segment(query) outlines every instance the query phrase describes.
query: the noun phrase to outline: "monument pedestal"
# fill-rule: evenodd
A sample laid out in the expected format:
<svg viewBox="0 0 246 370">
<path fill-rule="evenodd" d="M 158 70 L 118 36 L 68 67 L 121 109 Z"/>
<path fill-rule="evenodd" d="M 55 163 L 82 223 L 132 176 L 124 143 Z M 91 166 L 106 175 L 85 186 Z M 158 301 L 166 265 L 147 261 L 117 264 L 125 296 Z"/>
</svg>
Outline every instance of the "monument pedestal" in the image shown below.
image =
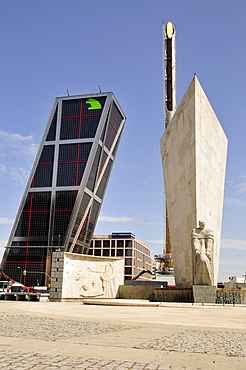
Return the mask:
<svg viewBox="0 0 246 370">
<path fill-rule="evenodd" d="M 196 303 L 215 303 L 216 301 L 216 287 L 214 286 L 197 285 L 193 285 L 192 287 L 193 295 L 193 302 Z"/>
</svg>

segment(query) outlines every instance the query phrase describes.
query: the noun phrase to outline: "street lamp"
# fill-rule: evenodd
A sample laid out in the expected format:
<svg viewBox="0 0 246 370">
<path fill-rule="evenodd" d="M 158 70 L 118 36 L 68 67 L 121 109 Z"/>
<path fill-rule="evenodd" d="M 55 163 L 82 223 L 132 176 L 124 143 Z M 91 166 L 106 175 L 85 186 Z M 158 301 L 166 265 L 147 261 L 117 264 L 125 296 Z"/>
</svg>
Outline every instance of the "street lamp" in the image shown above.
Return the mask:
<svg viewBox="0 0 246 370">
<path fill-rule="evenodd" d="M 20 275 L 20 283 L 22 283 L 21 280 L 22 275 L 22 271 L 20 266 L 16 267 L 19 269 Z"/>
</svg>

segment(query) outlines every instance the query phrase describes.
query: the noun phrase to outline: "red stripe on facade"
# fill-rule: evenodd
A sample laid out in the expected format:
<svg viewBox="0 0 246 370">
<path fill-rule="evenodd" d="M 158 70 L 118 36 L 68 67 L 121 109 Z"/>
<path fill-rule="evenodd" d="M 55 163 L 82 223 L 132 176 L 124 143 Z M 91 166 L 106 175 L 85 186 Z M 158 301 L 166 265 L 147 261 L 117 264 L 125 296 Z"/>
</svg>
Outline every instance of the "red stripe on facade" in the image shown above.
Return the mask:
<svg viewBox="0 0 246 370">
<path fill-rule="evenodd" d="M 83 161 L 77 160 L 79 161 L 72 161 L 62 162 L 58 162 L 58 164 L 62 164 L 75 163 L 85 163 L 88 161 Z"/>
<path fill-rule="evenodd" d="M 31 221 L 32 209 L 33 193 L 31 193 L 30 196 L 30 203 L 29 210 L 28 225 L 28 235 L 26 236 L 30 237 L 31 225 Z"/>
<path fill-rule="evenodd" d="M 38 165 L 50 165 L 54 163 L 52 162 L 50 163 L 38 163 Z"/>
<path fill-rule="evenodd" d="M 113 124 L 110 120 L 109 122 L 113 130 L 117 133 L 117 131 L 114 125 L 114 122 Z"/>
<path fill-rule="evenodd" d="M 22 213 L 31 213 L 29 212 L 33 213 L 44 212 L 44 213 L 51 212 L 49 210 L 37 211 L 31 210 L 33 211 L 22 211 Z"/>
<path fill-rule="evenodd" d="M 111 127 L 115 132 L 116 134 L 117 132 L 117 131 L 115 127 L 115 125 L 117 118 L 119 114 L 119 112 L 117 111 L 114 118 L 114 122 L 112 123 L 110 120 L 109 122 L 111 126 Z M 108 148 L 108 145 L 112 136 L 112 131 L 111 129 L 109 137 L 107 141 L 107 145 L 106 145 Z"/>
<path fill-rule="evenodd" d="M 73 116 L 63 117 L 61 117 L 61 119 L 76 118 L 82 118 L 87 117 L 100 116 L 101 114 L 102 113 L 98 114 L 86 115 Z"/>
<path fill-rule="evenodd" d="M 27 261 L 5 261 L 5 263 L 13 263 L 17 264 L 16 263 L 20 264 L 24 264 L 26 268 L 26 264 L 45 264 L 45 262 L 41 262 Z"/>
</svg>

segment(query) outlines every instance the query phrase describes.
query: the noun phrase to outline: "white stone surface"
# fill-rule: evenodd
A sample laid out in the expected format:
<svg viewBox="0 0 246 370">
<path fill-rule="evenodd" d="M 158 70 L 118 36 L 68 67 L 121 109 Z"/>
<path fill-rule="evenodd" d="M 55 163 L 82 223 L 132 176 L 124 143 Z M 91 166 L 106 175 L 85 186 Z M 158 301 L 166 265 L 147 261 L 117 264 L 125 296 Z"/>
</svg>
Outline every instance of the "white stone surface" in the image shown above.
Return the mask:
<svg viewBox="0 0 246 370">
<path fill-rule="evenodd" d="M 227 139 L 223 130 L 196 76 L 195 75 L 190 85 L 161 139 L 161 150 L 170 236 L 174 263 L 175 279 L 177 287 L 190 287 L 193 282 L 192 249 L 190 238 L 191 230 L 198 226 L 200 220 L 206 222 L 206 227 L 214 231 L 213 278 L 212 286 L 217 284 L 218 271 L 224 188 L 227 148 Z"/>
<path fill-rule="evenodd" d="M 62 298 L 87 298 L 91 297 L 110 298 L 114 298 L 116 297 L 119 285 L 124 285 L 124 258 L 99 257 L 70 253 L 64 253 L 64 260 L 63 281 L 62 290 Z"/>
</svg>

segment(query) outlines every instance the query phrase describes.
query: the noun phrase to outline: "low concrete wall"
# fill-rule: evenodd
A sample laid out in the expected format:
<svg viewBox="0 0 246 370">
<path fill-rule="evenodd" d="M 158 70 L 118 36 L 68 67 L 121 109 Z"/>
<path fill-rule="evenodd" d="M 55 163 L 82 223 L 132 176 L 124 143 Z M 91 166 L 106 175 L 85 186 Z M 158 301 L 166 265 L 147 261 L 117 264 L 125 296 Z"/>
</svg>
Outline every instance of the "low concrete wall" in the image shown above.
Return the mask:
<svg viewBox="0 0 246 370">
<path fill-rule="evenodd" d="M 154 301 L 154 291 L 155 287 L 152 285 L 120 285 L 118 291 L 117 298 L 126 299 L 144 299 L 152 301 Z"/>
<path fill-rule="evenodd" d="M 238 289 L 239 290 L 227 289 L 217 289 L 216 299 L 216 303 L 225 305 L 228 304 L 246 304 L 246 290 L 242 290 Z"/>
<path fill-rule="evenodd" d="M 167 282 L 152 280 L 125 280 L 124 285 L 130 285 L 132 286 L 143 285 L 145 286 L 150 285 L 154 287 L 158 287 L 165 288 L 169 285 L 168 284 Z"/>
<path fill-rule="evenodd" d="M 161 302 L 192 302 L 193 296 L 192 289 L 186 288 L 166 288 L 168 289 L 162 288 L 154 288 L 154 301 Z"/>
<path fill-rule="evenodd" d="M 117 298 L 126 299 L 144 299 L 156 302 L 192 302 L 193 293 L 192 295 L 192 289 L 180 288 L 170 288 L 164 287 L 160 283 L 158 287 L 156 284 L 142 284 L 138 284 L 136 285 L 130 284 L 128 285 L 121 285 L 119 288 Z"/>
</svg>

